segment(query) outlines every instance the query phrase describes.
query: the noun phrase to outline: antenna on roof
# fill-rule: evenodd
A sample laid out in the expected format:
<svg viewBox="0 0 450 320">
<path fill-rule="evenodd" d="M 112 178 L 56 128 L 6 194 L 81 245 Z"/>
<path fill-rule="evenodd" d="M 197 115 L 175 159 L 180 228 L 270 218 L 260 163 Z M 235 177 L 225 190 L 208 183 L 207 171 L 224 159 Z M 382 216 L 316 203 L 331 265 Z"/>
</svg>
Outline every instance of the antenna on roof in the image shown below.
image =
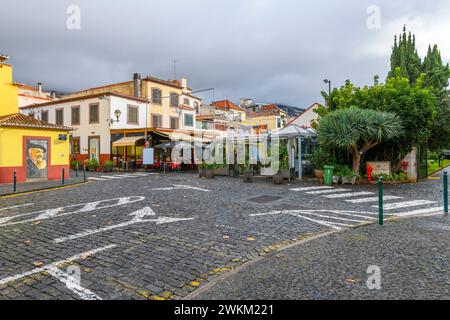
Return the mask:
<svg viewBox="0 0 450 320">
<path fill-rule="evenodd" d="M 176 76 L 176 66 L 177 60 L 173 59 L 175 60 L 171 60 L 171 61 L 173 64 L 173 80 L 177 79 Z"/>
</svg>

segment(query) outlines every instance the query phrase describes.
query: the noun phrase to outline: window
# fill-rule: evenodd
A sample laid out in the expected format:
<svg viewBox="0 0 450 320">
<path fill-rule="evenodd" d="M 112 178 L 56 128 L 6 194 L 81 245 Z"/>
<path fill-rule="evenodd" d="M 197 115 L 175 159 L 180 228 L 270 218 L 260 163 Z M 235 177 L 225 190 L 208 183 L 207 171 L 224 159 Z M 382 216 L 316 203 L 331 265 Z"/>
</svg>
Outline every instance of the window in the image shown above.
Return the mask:
<svg viewBox="0 0 450 320">
<path fill-rule="evenodd" d="M 138 117 L 138 107 L 134 106 L 128 105 L 128 109 L 127 122 L 129 124 L 133 124 L 137 125 L 139 124 Z"/>
<path fill-rule="evenodd" d="M 99 105 L 97 104 L 90 104 L 89 107 L 89 123 L 99 123 Z"/>
<path fill-rule="evenodd" d="M 80 108 L 79 106 L 75 106 L 71 108 L 71 125 L 80 125 Z"/>
<path fill-rule="evenodd" d="M 189 114 L 185 114 L 184 117 L 184 125 L 187 126 L 192 126 L 194 125 L 193 120 L 193 115 Z"/>
<path fill-rule="evenodd" d="M 199 112 L 199 104 L 196 100 L 194 103 L 194 108 L 196 113 L 198 114 Z"/>
<path fill-rule="evenodd" d="M 71 141 L 71 154 L 80 154 L 80 138 L 78 137 L 73 137 Z"/>
<path fill-rule="evenodd" d="M 48 122 L 48 111 L 46 110 L 47 111 L 42 111 L 41 116 L 41 120 L 44 122 Z"/>
<path fill-rule="evenodd" d="M 183 103 L 185 105 L 190 106 L 190 100 L 188 98 L 184 98 Z"/>
<path fill-rule="evenodd" d="M 178 129 L 179 127 L 179 118 L 175 117 L 171 117 L 170 120 L 170 129 Z"/>
<path fill-rule="evenodd" d="M 155 104 L 161 105 L 162 103 L 162 94 L 160 89 L 154 88 L 152 90 L 152 102 Z"/>
<path fill-rule="evenodd" d="M 154 128 L 158 128 L 162 127 L 162 116 L 160 115 L 154 115 L 156 114 L 152 115 L 152 125 Z"/>
<path fill-rule="evenodd" d="M 178 107 L 179 105 L 179 95 L 176 93 L 172 92 L 171 94 L 170 92 L 170 106 L 173 107 Z"/>
<path fill-rule="evenodd" d="M 278 117 L 277 118 L 277 128 L 281 128 L 282 126 L 282 119 Z"/>
<path fill-rule="evenodd" d="M 58 125 L 63 125 L 64 121 L 63 116 L 63 109 L 56 109 L 55 112 L 55 123 Z"/>
</svg>

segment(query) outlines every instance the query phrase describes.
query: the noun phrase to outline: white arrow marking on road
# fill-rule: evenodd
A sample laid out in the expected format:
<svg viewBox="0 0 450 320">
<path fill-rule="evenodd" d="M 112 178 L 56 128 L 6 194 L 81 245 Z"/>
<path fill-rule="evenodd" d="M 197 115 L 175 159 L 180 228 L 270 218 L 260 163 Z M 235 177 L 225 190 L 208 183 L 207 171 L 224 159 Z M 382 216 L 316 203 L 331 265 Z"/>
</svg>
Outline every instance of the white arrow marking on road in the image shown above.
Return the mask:
<svg viewBox="0 0 450 320">
<path fill-rule="evenodd" d="M 64 283 L 67 288 L 84 300 L 102 300 L 101 298 L 87 288 L 82 287 L 80 283 L 69 274 L 54 266 L 52 266 L 47 269 L 48 273 L 56 278 L 63 283 Z"/>
<path fill-rule="evenodd" d="M 101 209 L 104 209 L 137 202 L 141 201 L 145 199 L 145 197 L 139 196 L 131 196 L 129 197 L 117 198 L 104 200 L 81 204 L 71 205 L 63 207 L 22 214 L 1 218 L 0 219 L 0 227 L 26 223 L 35 221 L 42 220 L 74 214 L 79 213 L 83 213 Z M 17 218 L 31 215 L 37 215 L 37 217 L 20 221 L 7 223 L 8 222 Z M 101 205 L 103 203 L 107 203 L 113 201 L 117 202 L 113 204 L 109 204 Z M 76 208 L 82 206 L 82 207 L 73 211 L 66 212 L 68 210 Z"/>
<path fill-rule="evenodd" d="M 55 239 L 53 240 L 57 243 L 60 243 L 80 238 L 89 236 L 95 234 L 105 232 L 116 229 L 125 227 L 136 224 L 141 223 L 155 222 L 157 225 L 176 222 L 183 221 L 187 221 L 194 220 L 194 218 L 179 218 L 163 217 L 159 217 L 155 219 L 143 219 L 146 217 L 151 216 L 155 216 L 155 212 L 149 207 L 148 206 L 129 215 L 134 217 L 131 220 L 114 225 L 96 229 L 86 230 L 82 232 L 68 236 Z"/>
<path fill-rule="evenodd" d="M 64 263 L 73 261 L 81 259 L 83 257 L 89 256 L 105 250 L 112 249 L 118 245 L 113 244 L 85 252 L 75 255 L 66 259 L 62 260 L 37 268 L 31 270 L 23 273 L 1 279 L 0 280 L 0 285 L 3 285 L 13 281 L 19 280 L 19 279 L 30 276 L 34 274 L 44 272 L 48 272 L 64 283 L 65 283 L 67 288 L 72 290 L 74 293 L 78 295 L 83 299 L 96 298 L 100 299 L 100 298 L 87 289 L 83 288 L 79 285 L 74 287 L 73 291 L 70 285 L 68 287 L 67 285 L 68 284 L 71 284 L 68 279 L 64 279 L 62 274 L 59 273 L 57 266 Z M 55 271 L 57 268 L 58 272 Z"/>
<path fill-rule="evenodd" d="M 166 191 L 182 189 L 187 189 L 201 191 L 206 192 L 210 192 L 210 190 L 200 188 L 187 185 L 182 185 L 174 184 L 173 187 L 154 188 L 148 190 L 155 191 Z"/>
</svg>

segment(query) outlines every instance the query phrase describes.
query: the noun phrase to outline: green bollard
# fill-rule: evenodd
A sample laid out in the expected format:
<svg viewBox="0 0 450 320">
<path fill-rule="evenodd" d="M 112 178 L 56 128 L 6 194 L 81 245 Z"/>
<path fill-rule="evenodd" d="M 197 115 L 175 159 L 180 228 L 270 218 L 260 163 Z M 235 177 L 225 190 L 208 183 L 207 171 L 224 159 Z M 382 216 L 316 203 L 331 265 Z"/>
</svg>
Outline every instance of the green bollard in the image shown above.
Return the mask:
<svg viewBox="0 0 450 320">
<path fill-rule="evenodd" d="M 79 165 L 77 161 L 76 166 L 76 177 L 80 176 L 79 175 L 78 170 L 79 172 Z"/>
<path fill-rule="evenodd" d="M 378 194 L 379 198 L 378 202 L 379 212 L 379 225 L 381 225 L 382 226 L 384 222 L 383 211 L 383 177 L 381 177 L 379 178 L 378 187 Z"/>
<path fill-rule="evenodd" d="M 443 174 L 444 192 L 444 213 L 448 215 L 449 210 L 448 209 L 448 172 L 446 171 L 445 170 Z"/>
<path fill-rule="evenodd" d="M 13 176 L 13 188 L 14 194 L 17 190 L 17 175 L 16 171 L 14 171 Z"/>
<path fill-rule="evenodd" d="M 62 168 L 62 185 L 66 184 L 65 183 L 65 168 Z"/>
<path fill-rule="evenodd" d="M 84 182 L 85 180 L 86 182 L 86 167 L 84 164 L 83 169 Z"/>
</svg>

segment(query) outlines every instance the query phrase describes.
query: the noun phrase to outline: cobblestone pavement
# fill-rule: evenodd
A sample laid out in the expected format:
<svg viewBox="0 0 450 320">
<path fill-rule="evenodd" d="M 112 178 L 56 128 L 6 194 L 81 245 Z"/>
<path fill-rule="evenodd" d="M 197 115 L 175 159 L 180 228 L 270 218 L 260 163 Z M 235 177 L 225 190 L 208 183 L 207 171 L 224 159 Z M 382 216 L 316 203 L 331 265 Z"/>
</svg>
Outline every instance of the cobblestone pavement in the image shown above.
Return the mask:
<svg viewBox="0 0 450 320">
<path fill-rule="evenodd" d="M 0 299 L 180 299 L 230 270 L 300 239 L 365 222 L 373 222 L 376 215 L 376 202 L 349 202 L 345 200 L 376 197 L 376 185 L 362 186 L 346 186 L 332 189 L 320 188 L 314 183 L 294 182 L 288 185 L 273 185 L 270 181 L 260 180 L 246 185 L 240 179 L 221 177 L 211 180 L 199 179 L 195 174 L 160 174 L 115 178 L 106 178 L 71 188 L 32 194 L 0 200 Z M 415 185 L 387 186 L 384 194 L 399 198 L 387 201 L 393 203 L 421 200 L 430 201 L 387 210 L 391 215 L 419 210 L 439 210 L 442 195 L 439 181 L 428 181 Z M 331 198 L 326 196 L 345 193 L 347 197 Z M 362 196 L 356 192 L 368 192 Z"/>
<path fill-rule="evenodd" d="M 441 215 L 427 218 L 409 218 L 387 223 L 382 227 L 375 225 L 350 229 L 304 243 L 273 254 L 255 263 L 247 264 L 237 272 L 203 290 L 193 293 L 190 298 L 197 299 L 410 299 L 450 299 L 450 274 L 448 269 L 450 261 L 450 219 Z M 376 266 L 380 272 L 380 288 L 368 290 L 367 281 L 374 274 L 374 269 L 368 270 L 369 266 Z"/>
</svg>

